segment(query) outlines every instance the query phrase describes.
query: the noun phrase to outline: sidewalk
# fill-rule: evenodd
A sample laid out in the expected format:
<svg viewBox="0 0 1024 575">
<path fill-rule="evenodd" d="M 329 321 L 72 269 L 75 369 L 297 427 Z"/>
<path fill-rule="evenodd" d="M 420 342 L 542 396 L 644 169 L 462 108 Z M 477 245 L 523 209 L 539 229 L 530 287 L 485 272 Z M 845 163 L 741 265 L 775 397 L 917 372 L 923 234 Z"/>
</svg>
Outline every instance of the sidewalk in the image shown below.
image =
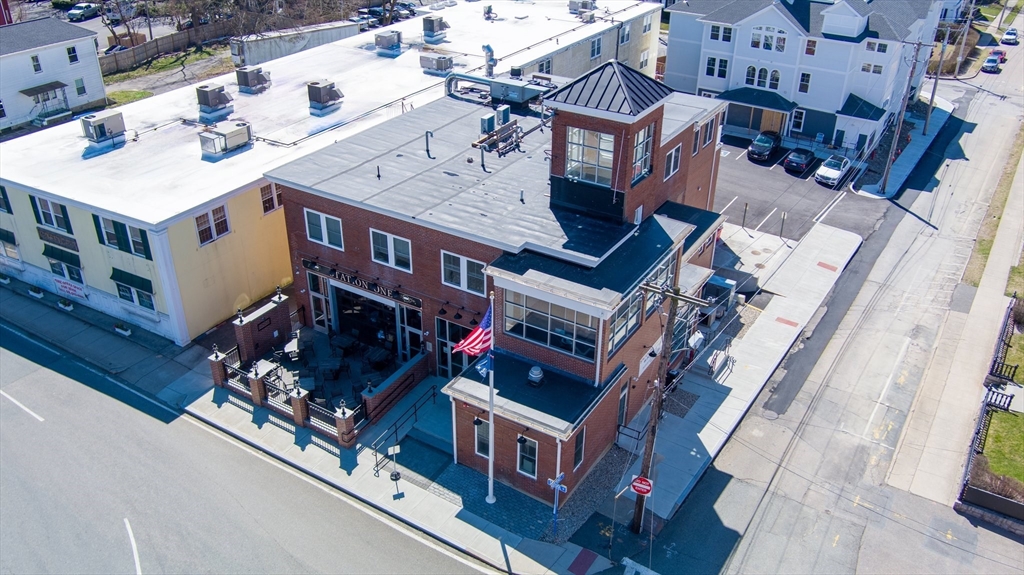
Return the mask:
<svg viewBox="0 0 1024 575">
<path fill-rule="evenodd" d="M 1019 164 L 993 245 L 969 313 L 950 313 L 936 347 L 935 358 L 926 375 L 920 394 L 910 415 L 907 430 L 897 450 L 887 481 L 891 485 L 947 505 L 952 505 L 956 498 L 974 427 L 974 420 L 983 391 L 982 384 L 986 376 L 1009 298 L 1004 295 L 1009 268 L 1017 263 L 1024 241 L 1024 223 L 1020 216 L 1024 211 L 1024 158 Z"/>
<path fill-rule="evenodd" d="M 373 476 L 373 453 L 361 445 L 347 451 L 304 428 L 295 429 L 294 423 L 265 408 L 257 407 L 221 388 L 213 388 L 208 359 L 209 351 L 193 343 L 183 348 L 150 333 L 136 330 L 128 339 L 112 332 L 115 319 L 85 307 L 68 313 L 57 308 L 57 297 L 47 293 L 41 301 L 27 295 L 27 285 L 14 279 L 0 289 L 0 319 L 120 378 L 124 383 L 175 408 L 183 411 L 271 455 L 436 538 L 501 570 L 519 573 L 567 573 L 589 575 L 608 569 L 612 562 L 572 543 L 555 545 L 516 535 L 467 510 L 460 495 L 437 485 L 411 481 L 408 473 L 398 484 L 391 481 L 388 472 Z M 518 492 L 499 484 L 495 488 L 499 501 L 491 508 L 481 508 L 487 513 L 514 513 Z M 415 389 L 373 428 L 387 427 L 404 409 L 405 402 L 414 400 Z M 369 442 L 377 436 L 371 431 L 361 438 Z M 542 532 L 546 524 L 533 532 Z"/>
<path fill-rule="evenodd" d="M 891 199 L 898 191 L 925 154 L 931 144 L 954 110 L 955 105 L 937 96 L 929 124 L 929 131 L 928 135 L 922 135 L 925 121 L 923 117 L 912 116 L 908 110 L 905 119 L 915 121 L 915 126 L 909 133 L 910 141 L 893 163 L 891 167 L 886 189 L 882 191 L 880 183 L 866 185 L 858 189 L 855 182 L 850 188 L 859 195 L 881 199 Z"/>
</svg>

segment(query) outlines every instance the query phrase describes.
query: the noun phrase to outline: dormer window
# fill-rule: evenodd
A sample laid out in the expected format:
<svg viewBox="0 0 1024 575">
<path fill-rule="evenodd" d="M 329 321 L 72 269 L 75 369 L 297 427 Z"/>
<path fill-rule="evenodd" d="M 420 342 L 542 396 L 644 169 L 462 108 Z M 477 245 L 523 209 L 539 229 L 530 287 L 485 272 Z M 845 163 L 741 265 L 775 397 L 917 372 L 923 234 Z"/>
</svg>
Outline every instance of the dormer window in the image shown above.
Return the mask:
<svg viewBox="0 0 1024 575">
<path fill-rule="evenodd" d="M 652 143 L 654 131 L 654 124 L 652 123 L 641 131 L 635 134 L 632 179 L 635 182 L 648 174 L 651 169 L 651 159 Z"/>
<path fill-rule="evenodd" d="M 567 157 L 565 174 L 567 178 L 583 181 L 610 187 L 611 181 L 614 150 L 614 136 L 584 129 L 569 127 L 567 131 Z"/>
</svg>

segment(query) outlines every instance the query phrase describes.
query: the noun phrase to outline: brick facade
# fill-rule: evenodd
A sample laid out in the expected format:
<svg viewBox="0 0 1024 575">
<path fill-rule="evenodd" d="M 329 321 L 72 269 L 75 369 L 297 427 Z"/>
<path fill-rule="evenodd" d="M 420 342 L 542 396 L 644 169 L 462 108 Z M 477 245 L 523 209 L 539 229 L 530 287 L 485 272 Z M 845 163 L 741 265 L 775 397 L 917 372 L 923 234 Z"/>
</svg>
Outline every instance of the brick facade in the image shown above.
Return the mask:
<svg viewBox="0 0 1024 575">
<path fill-rule="evenodd" d="M 264 355 L 276 346 L 287 341 L 291 332 L 291 324 L 289 311 L 285 296 L 274 296 L 269 303 L 251 314 L 232 321 L 239 350 L 239 356 L 242 363 L 253 361 Z"/>
</svg>

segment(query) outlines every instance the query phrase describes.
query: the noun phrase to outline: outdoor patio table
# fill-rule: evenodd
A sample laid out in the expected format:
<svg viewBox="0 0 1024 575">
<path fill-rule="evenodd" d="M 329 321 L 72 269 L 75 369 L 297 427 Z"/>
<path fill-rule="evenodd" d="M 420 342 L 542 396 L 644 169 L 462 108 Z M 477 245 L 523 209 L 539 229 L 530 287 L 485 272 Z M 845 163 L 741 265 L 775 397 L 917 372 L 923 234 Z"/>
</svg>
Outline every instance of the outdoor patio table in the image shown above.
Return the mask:
<svg viewBox="0 0 1024 575">
<path fill-rule="evenodd" d="M 299 359 L 299 339 L 295 338 L 286 343 L 284 347 L 284 352 L 288 355 L 290 359 L 295 360 Z"/>
<path fill-rule="evenodd" d="M 280 369 L 280 365 L 268 360 L 262 359 L 257 362 L 256 366 L 257 372 L 259 376 L 265 376 L 272 373 L 276 373 Z"/>
</svg>

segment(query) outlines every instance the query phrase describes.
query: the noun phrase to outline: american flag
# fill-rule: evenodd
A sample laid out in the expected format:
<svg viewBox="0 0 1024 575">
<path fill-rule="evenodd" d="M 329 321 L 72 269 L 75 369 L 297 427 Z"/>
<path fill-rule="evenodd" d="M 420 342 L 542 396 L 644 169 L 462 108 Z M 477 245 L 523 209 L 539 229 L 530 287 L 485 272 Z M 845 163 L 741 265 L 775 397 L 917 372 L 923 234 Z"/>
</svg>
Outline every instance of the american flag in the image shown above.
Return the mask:
<svg viewBox="0 0 1024 575">
<path fill-rule="evenodd" d="M 453 349 L 454 352 L 462 352 L 468 355 L 477 356 L 491 348 L 492 344 L 492 309 L 489 307 L 482 320 L 478 326 L 471 331 L 469 335 L 456 345 Z"/>
</svg>

